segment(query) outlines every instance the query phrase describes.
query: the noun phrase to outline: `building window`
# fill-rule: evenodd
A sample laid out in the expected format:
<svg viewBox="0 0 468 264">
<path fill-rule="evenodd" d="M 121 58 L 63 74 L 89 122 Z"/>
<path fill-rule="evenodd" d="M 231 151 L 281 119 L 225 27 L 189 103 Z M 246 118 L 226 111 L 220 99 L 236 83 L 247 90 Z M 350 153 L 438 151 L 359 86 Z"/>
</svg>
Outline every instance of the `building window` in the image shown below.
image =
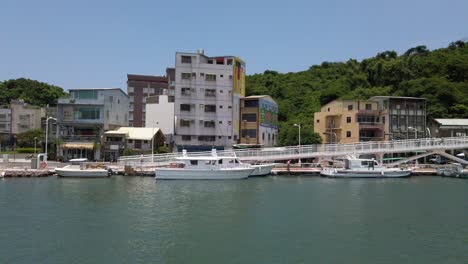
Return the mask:
<svg viewBox="0 0 468 264">
<path fill-rule="evenodd" d="M 366 110 L 372 110 L 372 105 L 370 104 L 366 104 L 365 107 Z"/>
<path fill-rule="evenodd" d="M 200 71 L 200 76 L 204 76 L 205 74 L 201 72 Z"/>
<path fill-rule="evenodd" d="M 231 75 L 229 75 L 229 79 L 232 80 L 233 78 L 233 76 Z"/>
<path fill-rule="evenodd" d="M 232 106 L 228 106 L 228 109 L 232 109 Z"/>
<path fill-rule="evenodd" d="M 143 143 L 146 144 L 149 142 L 146 140 L 144 140 Z"/>
<path fill-rule="evenodd" d="M 349 111 L 353 110 L 353 105 L 348 105 L 348 109 Z"/>
<path fill-rule="evenodd" d="M 330 108 L 329 107 L 327 111 L 330 112 Z"/>
<path fill-rule="evenodd" d="M 215 97 L 216 95 L 216 90 L 214 89 L 206 89 L 205 92 L 205 96 L 208 97 Z"/>
<path fill-rule="evenodd" d="M 347 139 L 348 138 L 351 137 L 351 131 L 347 131 L 346 134 Z"/>
<path fill-rule="evenodd" d="M 243 134 L 241 134 L 243 138 L 256 138 L 257 136 L 257 130 L 255 129 L 244 129 L 240 132 Z"/>
<path fill-rule="evenodd" d="M 201 141 L 205 141 L 212 142 L 216 140 L 216 136 L 198 136 L 198 140 Z"/>
<path fill-rule="evenodd" d="M 232 136 L 228 136 L 228 139 L 232 139 Z"/>
<path fill-rule="evenodd" d="M 191 136 L 189 135 L 182 135 L 182 140 L 185 141 L 190 141 L 191 140 Z"/>
<path fill-rule="evenodd" d="M 219 120 L 219 124 L 222 124 L 224 122 L 220 121 Z"/>
<path fill-rule="evenodd" d="M 214 128 L 215 126 L 215 121 L 204 121 L 204 127 L 210 128 Z"/>
<path fill-rule="evenodd" d="M 219 108 L 222 109 L 223 107 L 223 105 L 219 105 Z"/>
<path fill-rule="evenodd" d="M 190 104 L 181 104 L 180 106 L 180 110 L 183 111 L 190 111 L 191 109 Z"/>
<path fill-rule="evenodd" d="M 181 91 L 182 95 L 186 95 L 190 96 L 191 94 L 191 89 L 189 88 L 181 88 Z"/>
<path fill-rule="evenodd" d="M 190 73 L 181 73 L 181 78 L 184 79 L 191 79 L 192 74 Z"/>
<path fill-rule="evenodd" d="M 216 105 L 205 105 L 205 109 L 204 107 L 205 112 L 216 112 Z"/>
<path fill-rule="evenodd" d="M 133 141 L 134 140 L 130 139 L 129 138 L 128 143 L 133 143 Z"/>
<path fill-rule="evenodd" d="M 351 117 L 347 117 L 346 121 L 348 122 L 346 123 L 351 123 Z"/>
<path fill-rule="evenodd" d="M 190 127 L 190 120 L 188 120 L 180 119 L 180 126 L 183 127 Z"/>
<path fill-rule="evenodd" d="M 228 121 L 228 125 L 232 125 L 232 121 Z"/>
<path fill-rule="evenodd" d="M 216 58 L 216 64 L 219 65 L 224 65 L 224 58 L 220 57 L 222 58 Z"/>
<path fill-rule="evenodd" d="M 258 100 L 245 100 L 244 103 L 244 107 L 258 107 Z"/>
<path fill-rule="evenodd" d="M 251 122 L 256 122 L 257 120 L 257 115 L 254 113 L 245 113 L 247 114 L 242 114 L 242 121 Z"/>
<path fill-rule="evenodd" d="M 382 119 L 382 123 L 385 124 L 385 116 L 383 116 Z"/>
<path fill-rule="evenodd" d="M 232 65 L 233 63 L 233 59 L 227 59 L 227 65 Z"/>
<path fill-rule="evenodd" d="M 220 78 L 223 78 L 223 75 L 221 73 Z"/>
<path fill-rule="evenodd" d="M 207 64 L 213 64 L 213 59 L 208 59 L 207 62 Z"/>
<path fill-rule="evenodd" d="M 316 123 L 320 123 L 320 120 L 318 119 L 317 118 Z"/>
<path fill-rule="evenodd" d="M 190 56 L 181 56 L 181 62 L 184 63 L 192 63 L 192 57 Z"/>
<path fill-rule="evenodd" d="M 205 80 L 208 81 L 216 81 L 216 75 L 214 74 L 206 74 L 205 76 Z"/>
<path fill-rule="evenodd" d="M 220 90 L 220 93 L 223 93 L 223 90 Z"/>
<path fill-rule="evenodd" d="M 263 131 L 262 136 L 262 140 L 265 140 L 265 133 Z"/>
</svg>

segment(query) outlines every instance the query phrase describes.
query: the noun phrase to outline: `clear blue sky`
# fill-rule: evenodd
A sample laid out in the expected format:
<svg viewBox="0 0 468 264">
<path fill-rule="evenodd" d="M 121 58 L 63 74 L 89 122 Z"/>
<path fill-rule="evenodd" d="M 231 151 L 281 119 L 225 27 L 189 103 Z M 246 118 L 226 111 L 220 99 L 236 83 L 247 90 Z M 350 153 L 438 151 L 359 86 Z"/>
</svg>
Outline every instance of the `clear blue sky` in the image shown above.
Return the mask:
<svg viewBox="0 0 468 264">
<path fill-rule="evenodd" d="M 225 55 L 235 55 L 245 59 L 248 74 L 258 73 L 268 69 L 284 72 L 306 70 L 309 66 L 326 61 L 344 61 L 351 58 L 360 60 L 386 50 L 394 50 L 400 53 L 417 45 L 426 45 L 431 49 L 443 47 L 456 40 L 468 37 L 468 0 L 394 0 L 390 1 L 368 0 L 357 1 L 335 0 L 274 1 L 270 0 L 230 1 L 209 0 L 179 1 L 152 1 L 28 0 L 2 0 L 0 20 L 0 80 L 23 77 L 44 81 L 65 88 L 110 87 L 125 87 L 126 73 L 160 75 L 165 73 L 165 68 L 174 65 L 176 51 L 194 52 L 201 47 L 208 56 Z"/>
</svg>

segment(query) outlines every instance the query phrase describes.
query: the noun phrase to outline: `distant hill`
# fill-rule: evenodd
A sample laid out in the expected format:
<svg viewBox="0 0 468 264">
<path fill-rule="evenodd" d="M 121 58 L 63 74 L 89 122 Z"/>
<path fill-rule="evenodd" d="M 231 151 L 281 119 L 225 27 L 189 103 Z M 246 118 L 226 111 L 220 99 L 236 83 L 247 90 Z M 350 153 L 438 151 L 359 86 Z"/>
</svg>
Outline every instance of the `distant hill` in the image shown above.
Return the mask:
<svg viewBox="0 0 468 264">
<path fill-rule="evenodd" d="M 23 99 L 27 103 L 32 105 L 43 106 L 47 104 L 54 107 L 57 103 L 57 99 L 66 95 L 63 89 L 60 87 L 37 81 L 24 78 L 19 78 L 0 82 L 0 104 L 5 105 L 9 104 L 12 99 Z"/>
<path fill-rule="evenodd" d="M 269 94 L 278 102 L 280 127 L 279 143 L 287 145 L 296 142 L 297 128 L 293 127 L 293 123 L 301 123 L 307 128 L 300 131 L 313 130 L 313 113 L 320 110 L 320 106 L 338 98 L 347 99 L 367 99 L 372 96 L 385 95 L 424 97 L 428 99 L 427 109 L 429 117 L 460 118 L 468 118 L 468 42 L 458 41 L 451 43 L 448 47 L 430 51 L 424 46 L 418 46 L 410 49 L 403 54 L 399 55 L 394 51 L 386 51 L 379 53 L 374 57 L 358 61 L 350 59 L 346 62 L 324 62 L 320 65 L 311 66 L 307 71 L 284 73 L 268 70 L 263 73 L 246 76 L 246 89 L 247 95 L 258 94 Z M 311 135 L 306 143 L 314 143 L 318 135 Z"/>
</svg>

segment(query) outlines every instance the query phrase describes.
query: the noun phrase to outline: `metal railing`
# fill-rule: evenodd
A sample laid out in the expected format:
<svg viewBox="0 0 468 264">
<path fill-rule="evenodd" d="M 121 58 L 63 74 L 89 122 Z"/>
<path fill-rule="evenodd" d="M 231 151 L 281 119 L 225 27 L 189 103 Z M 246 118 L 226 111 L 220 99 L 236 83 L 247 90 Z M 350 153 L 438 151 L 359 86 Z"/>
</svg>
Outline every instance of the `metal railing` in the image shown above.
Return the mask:
<svg viewBox="0 0 468 264">
<path fill-rule="evenodd" d="M 345 144 L 334 144 L 306 145 L 299 147 L 295 146 L 237 150 L 226 150 L 217 152 L 218 156 L 236 155 L 241 161 L 267 161 L 284 160 L 305 158 L 341 156 L 352 154 L 356 155 L 361 154 L 384 153 L 399 153 L 421 151 L 436 150 L 459 149 L 468 148 L 468 137 L 452 137 L 448 138 L 430 138 L 388 141 L 380 141 L 364 142 Z M 172 161 L 177 157 L 182 156 L 182 153 L 169 153 L 167 154 L 144 155 L 130 156 L 123 156 L 119 158 L 119 165 L 143 166 L 147 163 L 166 163 Z M 190 152 L 188 156 L 210 156 L 211 152 L 207 151 L 205 152 Z"/>
</svg>

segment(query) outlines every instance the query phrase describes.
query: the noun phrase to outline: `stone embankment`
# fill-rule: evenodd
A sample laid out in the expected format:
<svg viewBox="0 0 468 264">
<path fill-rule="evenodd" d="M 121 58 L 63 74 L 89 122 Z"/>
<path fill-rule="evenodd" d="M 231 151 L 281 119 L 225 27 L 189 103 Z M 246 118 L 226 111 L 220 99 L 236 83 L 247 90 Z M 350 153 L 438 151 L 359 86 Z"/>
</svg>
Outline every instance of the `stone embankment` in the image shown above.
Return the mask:
<svg viewBox="0 0 468 264">
<path fill-rule="evenodd" d="M 54 174 L 52 171 L 48 170 L 25 169 L 24 169 L 10 169 L 6 170 L 0 170 L 0 177 L 6 177 L 4 178 L 15 177 L 45 177 L 50 176 Z"/>
</svg>

